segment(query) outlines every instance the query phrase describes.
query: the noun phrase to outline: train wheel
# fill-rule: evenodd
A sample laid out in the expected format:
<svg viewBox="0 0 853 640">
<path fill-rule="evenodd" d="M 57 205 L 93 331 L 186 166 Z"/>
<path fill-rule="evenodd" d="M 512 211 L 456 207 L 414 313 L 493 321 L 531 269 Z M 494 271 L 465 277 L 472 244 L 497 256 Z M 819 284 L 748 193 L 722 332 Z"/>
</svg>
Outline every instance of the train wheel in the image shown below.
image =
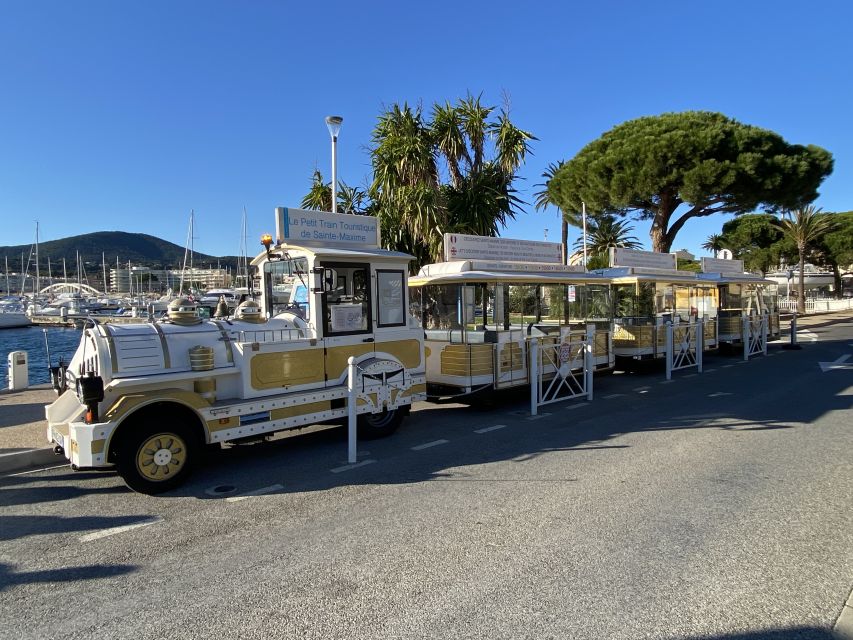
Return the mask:
<svg viewBox="0 0 853 640">
<path fill-rule="evenodd" d="M 387 410 L 380 413 L 370 414 L 371 413 L 358 415 L 358 438 L 367 440 L 381 438 L 392 434 L 398 428 L 406 414 L 407 407 L 399 407 L 395 409 Z"/>
<path fill-rule="evenodd" d="M 159 427 L 154 425 L 138 430 L 129 425 L 131 434 L 122 442 L 117 461 L 119 473 L 129 488 L 135 491 L 146 494 L 155 494 L 170 490 L 183 483 L 190 474 L 198 456 L 199 448 L 195 437 L 186 429 L 175 426 Z"/>
</svg>

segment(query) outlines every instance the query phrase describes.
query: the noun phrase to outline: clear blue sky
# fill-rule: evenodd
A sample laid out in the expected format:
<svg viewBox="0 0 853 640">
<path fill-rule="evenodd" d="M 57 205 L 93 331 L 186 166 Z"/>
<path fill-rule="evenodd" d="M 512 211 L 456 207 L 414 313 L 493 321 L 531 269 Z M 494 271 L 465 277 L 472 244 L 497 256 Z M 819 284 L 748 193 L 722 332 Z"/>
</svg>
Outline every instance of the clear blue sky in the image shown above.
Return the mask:
<svg viewBox="0 0 853 640">
<path fill-rule="evenodd" d="M 539 137 L 518 188 L 528 203 L 547 163 L 570 158 L 583 146 L 620 122 L 644 115 L 692 109 L 720 111 L 743 122 L 775 130 L 791 142 L 824 146 L 835 155 L 835 171 L 823 184 L 817 204 L 830 211 L 853 210 L 851 99 L 853 95 L 853 5 L 845 1 L 583 2 L 242 2 L 3 0 L 0 13 L 0 245 L 30 244 L 39 220 L 42 241 L 106 229 L 150 233 L 184 246 L 190 210 L 196 210 L 195 249 L 212 255 L 238 254 L 242 208 L 247 207 L 250 253 L 254 253 L 260 233 L 272 231 L 274 206 L 298 206 L 316 166 L 329 176 L 330 144 L 323 117 L 333 113 L 345 117 L 339 143 L 339 176 L 349 184 L 365 184 L 371 175 L 367 148 L 378 113 L 393 102 L 453 101 L 471 91 L 498 106 L 507 94 L 514 122 Z M 510 237 L 559 239 L 557 212 L 537 213 L 531 206 L 502 233 Z M 693 251 L 728 218 L 717 216 L 688 223 L 674 244 Z M 648 247 L 648 225 L 636 222 L 635 232 Z"/>
</svg>

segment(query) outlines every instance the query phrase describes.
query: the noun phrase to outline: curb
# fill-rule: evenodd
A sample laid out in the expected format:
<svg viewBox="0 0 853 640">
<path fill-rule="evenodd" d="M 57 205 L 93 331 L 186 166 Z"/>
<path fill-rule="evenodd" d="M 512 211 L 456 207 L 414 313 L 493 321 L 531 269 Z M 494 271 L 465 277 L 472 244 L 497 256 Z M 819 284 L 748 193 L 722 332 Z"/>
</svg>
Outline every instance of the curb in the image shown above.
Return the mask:
<svg viewBox="0 0 853 640">
<path fill-rule="evenodd" d="M 65 458 L 54 453 L 53 448 L 41 448 L 31 449 L 10 453 L 0 454 L 0 475 L 7 475 L 12 472 L 17 471 L 51 465 L 57 462 L 58 460 L 65 461 Z"/>
<path fill-rule="evenodd" d="M 838 640 L 853 640 L 853 593 L 852 591 L 838 618 L 833 628 L 833 636 Z"/>
</svg>

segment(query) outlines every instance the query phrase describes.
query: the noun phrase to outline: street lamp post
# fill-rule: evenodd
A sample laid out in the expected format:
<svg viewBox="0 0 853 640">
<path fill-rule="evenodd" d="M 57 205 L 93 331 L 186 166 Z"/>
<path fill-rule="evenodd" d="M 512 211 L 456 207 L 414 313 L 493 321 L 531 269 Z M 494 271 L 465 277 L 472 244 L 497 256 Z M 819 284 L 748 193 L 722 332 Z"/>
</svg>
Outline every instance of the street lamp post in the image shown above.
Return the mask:
<svg viewBox="0 0 853 640">
<path fill-rule="evenodd" d="M 331 138 L 332 144 L 332 179 L 331 183 L 332 191 L 332 201 L 331 206 L 332 212 L 337 213 L 337 165 L 336 148 L 338 135 L 342 124 L 343 118 L 340 116 L 327 116 L 325 119 Z"/>
</svg>

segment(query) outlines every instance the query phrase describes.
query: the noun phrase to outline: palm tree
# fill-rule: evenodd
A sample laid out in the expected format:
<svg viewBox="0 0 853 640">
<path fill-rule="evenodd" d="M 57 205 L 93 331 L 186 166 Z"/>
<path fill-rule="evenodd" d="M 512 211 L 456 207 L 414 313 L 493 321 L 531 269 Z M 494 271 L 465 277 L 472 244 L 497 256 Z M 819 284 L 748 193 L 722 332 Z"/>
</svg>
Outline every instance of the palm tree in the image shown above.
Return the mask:
<svg viewBox="0 0 853 640">
<path fill-rule="evenodd" d="M 535 137 L 511 124 L 505 108 L 495 119 L 490 121 L 494 108 L 481 105 L 481 98 L 470 95 L 453 105 L 447 103 L 434 105 L 428 121 L 420 108 L 411 108 L 406 104 L 393 106 L 381 115 L 373 134 L 372 159 L 374 178 L 368 193 L 375 213 L 380 218 L 385 246 L 415 254 L 418 263 L 441 260 L 443 233 L 452 232 L 494 236 L 520 209 L 520 202 L 512 185 L 518 169 L 530 151 L 530 142 Z"/>
<path fill-rule="evenodd" d="M 723 236 L 720 234 L 711 234 L 703 244 L 701 245 L 703 249 L 708 250 L 712 256 L 716 256 L 717 253 L 724 248 L 723 243 Z"/>
<path fill-rule="evenodd" d="M 634 230 L 626 220 L 617 220 L 615 216 L 606 214 L 588 218 L 587 247 L 588 251 L 593 257 L 606 255 L 610 247 L 618 247 L 632 249 L 638 249 L 642 246 L 637 237 L 629 234 Z M 575 243 L 575 249 L 583 249 L 583 239 L 579 238 Z"/>
<path fill-rule="evenodd" d="M 302 198 L 301 207 L 308 210 L 332 211 L 331 204 L 332 197 L 331 190 L 331 182 L 325 182 L 321 172 L 315 168 L 312 178 L 312 183 L 309 192 Z"/>
<path fill-rule="evenodd" d="M 576 213 L 563 211 L 558 203 L 553 199 L 553 195 L 549 190 L 549 184 L 554 175 L 565 163 L 565 161 L 561 161 L 557 163 L 549 163 L 546 169 L 541 175 L 545 182 L 536 184 L 535 186 L 544 188 L 534 194 L 534 204 L 537 211 L 546 209 L 550 205 L 556 207 L 561 214 L 561 240 L 563 260 L 566 265 L 569 260 L 568 247 L 568 228 L 570 224 L 578 228 L 582 228 L 582 220 L 580 215 Z"/>
<path fill-rule="evenodd" d="M 818 238 L 833 228 L 835 222 L 826 214 L 821 214 L 821 209 L 808 204 L 808 206 L 785 213 L 785 217 L 779 220 L 779 225 L 786 237 L 796 244 L 799 256 L 799 285 L 797 293 L 797 308 L 799 314 L 805 314 L 805 301 L 804 276 L 805 258 L 807 250 Z"/>
</svg>

